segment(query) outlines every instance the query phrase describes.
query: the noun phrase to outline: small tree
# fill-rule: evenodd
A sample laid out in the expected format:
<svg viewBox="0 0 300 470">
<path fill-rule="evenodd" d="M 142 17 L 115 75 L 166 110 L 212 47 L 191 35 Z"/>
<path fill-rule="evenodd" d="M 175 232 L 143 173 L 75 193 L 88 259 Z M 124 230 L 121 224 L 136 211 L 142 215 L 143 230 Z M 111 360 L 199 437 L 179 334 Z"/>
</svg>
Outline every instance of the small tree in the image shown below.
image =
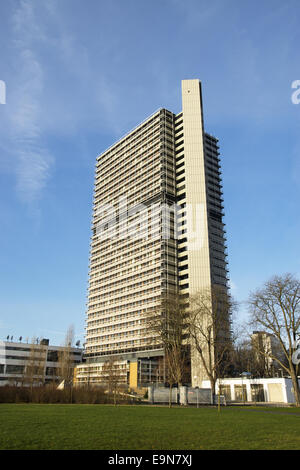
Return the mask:
<svg viewBox="0 0 300 470">
<path fill-rule="evenodd" d="M 263 329 L 265 332 L 274 336 L 281 348 L 270 351 L 263 348 L 258 349 L 259 353 L 272 359 L 278 363 L 291 377 L 297 406 L 300 406 L 300 391 L 297 376 L 299 371 L 297 361 L 294 360 L 294 353 L 296 348 L 296 344 L 300 336 L 300 281 L 290 274 L 280 276 L 274 276 L 272 279 L 265 283 L 263 287 L 250 294 L 248 302 L 250 313 L 250 326 Z"/>
<path fill-rule="evenodd" d="M 221 286 L 214 286 L 197 293 L 190 298 L 189 317 L 188 328 L 193 350 L 198 353 L 201 365 L 210 382 L 213 395 L 215 395 L 216 383 L 217 379 L 225 374 L 226 369 L 230 364 L 230 357 L 232 350 L 232 340 L 230 328 L 230 318 L 235 304 L 225 288 Z"/>
<path fill-rule="evenodd" d="M 277 338 L 272 334 L 268 333 L 264 331 L 254 331 L 251 337 L 252 355 L 254 356 L 253 363 L 257 369 L 260 373 L 262 377 L 270 377 L 274 376 L 275 370 L 279 368 L 279 363 L 272 358 L 272 356 L 275 356 L 287 365 L 283 351 L 281 346 Z"/>
<path fill-rule="evenodd" d="M 103 370 L 105 378 L 104 379 L 107 383 L 109 392 L 113 398 L 114 405 L 118 404 L 117 403 L 117 395 L 118 389 L 122 379 L 122 376 L 119 363 L 117 361 L 114 357 L 110 357 L 108 361 L 107 360 L 103 366 Z"/>
<path fill-rule="evenodd" d="M 64 388 L 70 390 L 70 400 L 72 400 L 72 389 L 74 368 L 74 364 L 71 355 L 71 348 L 74 341 L 74 328 L 72 324 L 68 329 L 65 338 L 64 345 L 58 354 L 58 374 L 60 379 L 63 383 Z"/>
<path fill-rule="evenodd" d="M 164 353 L 165 376 L 169 383 L 170 388 L 169 403 L 171 407 L 172 399 L 172 387 L 174 384 L 181 385 L 187 372 L 188 349 L 185 340 L 187 331 L 186 330 L 187 315 L 186 312 L 186 305 L 177 293 L 167 295 L 168 296 L 162 300 L 160 309 L 155 315 L 148 320 L 153 333 L 158 337 L 158 341 L 161 343 Z"/>
<path fill-rule="evenodd" d="M 33 388 L 38 385 L 43 385 L 45 380 L 46 349 L 43 345 L 38 344 L 37 338 L 32 338 L 30 346 L 30 350 L 28 358 L 25 362 L 23 380 L 23 384 L 30 387 L 31 400 L 33 396 Z"/>
</svg>

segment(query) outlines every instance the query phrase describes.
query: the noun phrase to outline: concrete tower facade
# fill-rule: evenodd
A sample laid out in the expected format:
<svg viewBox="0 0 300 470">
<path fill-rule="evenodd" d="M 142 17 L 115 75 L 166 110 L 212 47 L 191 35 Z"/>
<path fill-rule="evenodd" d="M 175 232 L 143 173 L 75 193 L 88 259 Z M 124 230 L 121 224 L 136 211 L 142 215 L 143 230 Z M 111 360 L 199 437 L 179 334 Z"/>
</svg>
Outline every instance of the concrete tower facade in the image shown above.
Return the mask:
<svg viewBox="0 0 300 470">
<path fill-rule="evenodd" d="M 165 109 L 160 109 L 97 157 L 90 261 L 88 306 L 86 324 L 85 363 L 78 368 L 77 381 L 81 383 L 102 381 L 105 376 L 105 364 L 113 357 L 121 379 L 132 386 L 154 382 L 164 381 L 162 364 L 164 353 L 160 339 L 154 335 L 147 321 L 147 317 L 161 308 L 161 299 L 165 294 L 178 292 L 184 299 L 217 283 L 227 289 L 227 276 L 220 165 L 217 139 L 204 132 L 201 87 L 199 80 L 182 80 L 182 113 L 175 114 Z M 191 383 L 199 386 L 205 378 L 196 353 L 191 354 Z"/>
</svg>

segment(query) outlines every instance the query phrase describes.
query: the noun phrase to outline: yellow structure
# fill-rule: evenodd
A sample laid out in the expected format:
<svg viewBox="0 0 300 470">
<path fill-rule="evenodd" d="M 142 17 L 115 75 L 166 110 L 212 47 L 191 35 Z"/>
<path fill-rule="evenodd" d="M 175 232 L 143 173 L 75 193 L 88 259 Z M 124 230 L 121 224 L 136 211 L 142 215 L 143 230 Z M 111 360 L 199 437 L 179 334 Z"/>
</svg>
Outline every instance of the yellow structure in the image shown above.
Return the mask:
<svg viewBox="0 0 300 470">
<path fill-rule="evenodd" d="M 130 362 L 129 377 L 129 385 L 130 389 L 136 389 L 138 386 L 138 363 L 137 361 L 135 362 Z"/>
</svg>

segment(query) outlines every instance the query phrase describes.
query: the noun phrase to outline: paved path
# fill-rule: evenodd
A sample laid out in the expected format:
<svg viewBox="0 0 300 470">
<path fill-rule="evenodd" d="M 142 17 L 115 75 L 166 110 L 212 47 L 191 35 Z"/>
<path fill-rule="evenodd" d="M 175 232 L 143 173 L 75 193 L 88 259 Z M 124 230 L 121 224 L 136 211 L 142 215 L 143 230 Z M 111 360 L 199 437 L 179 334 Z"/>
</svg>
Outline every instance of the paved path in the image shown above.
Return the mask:
<svg viewBox="0 0 300 470">
<path fill-rule="evenodd" d="M 299 418 L 300 418 L 300 413 L 296 412 L 290 412 L 274 411 L 273 409 L 271 410 L 266 410 L 252 409 L 248 409 L 242 408 L 242 411 L 257 412 L 267 413 L 272 414 L 282 415 L 295 416 Z"/>
</svg>

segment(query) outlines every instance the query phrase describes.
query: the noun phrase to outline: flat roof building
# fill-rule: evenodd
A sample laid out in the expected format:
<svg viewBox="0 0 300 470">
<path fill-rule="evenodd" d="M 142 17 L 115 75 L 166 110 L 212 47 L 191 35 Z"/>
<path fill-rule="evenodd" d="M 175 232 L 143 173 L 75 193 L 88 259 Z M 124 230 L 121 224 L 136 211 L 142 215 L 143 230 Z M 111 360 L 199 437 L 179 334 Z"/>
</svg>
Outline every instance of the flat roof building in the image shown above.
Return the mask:
<svg viewBox="0 0 300 470">
<path fill-rule="evenodd" d="M 60 373 L 60 362 L 62 354 L 65 354 L 66 347 L 49 345 L 49 340 L 44 339 L 40 341 L 29 343 L 26 342 L 0 341 L 0 386 L 9 385 L 26 385 L 29 381 L 38 384 L 57 383 L 61 380 Z M 79 348 L 71 347 L 68 350 L 71 367 L 75 367 L 82 362 L 82 358 L 83 350 Z"/>
<path fill-rule="evenodd" d="M 112 356 L 116 359 L 125 382 L 133 386 L 144 383 L 164 381 L 161 365 L 164 357 L 164 351 L 160 340 L 149 327 L 148 318 L 161 308 L 162 297 L 177 292 L 185 299 L 197 292 L 215 285 L 223 286 L 227 290 L 228 286 L 221 174 L 218 139 L 204 131 L 201 86 L 200 80 L 182 80 L 182 112 L 176 114 L 166 109 L 160 109 L 97 157 L 96 167 L 90 260 L 88 305 L 86 321 L 85 362 L 77 368 L 76 379 L 78 383 L 97 382 L 103 380 L 103 366 Z M 200 385 L 204 377 L 199 364 L 199 357 L 191 353 L 191 366 L 190 381 L 195 385 Z"/>
</svg>

